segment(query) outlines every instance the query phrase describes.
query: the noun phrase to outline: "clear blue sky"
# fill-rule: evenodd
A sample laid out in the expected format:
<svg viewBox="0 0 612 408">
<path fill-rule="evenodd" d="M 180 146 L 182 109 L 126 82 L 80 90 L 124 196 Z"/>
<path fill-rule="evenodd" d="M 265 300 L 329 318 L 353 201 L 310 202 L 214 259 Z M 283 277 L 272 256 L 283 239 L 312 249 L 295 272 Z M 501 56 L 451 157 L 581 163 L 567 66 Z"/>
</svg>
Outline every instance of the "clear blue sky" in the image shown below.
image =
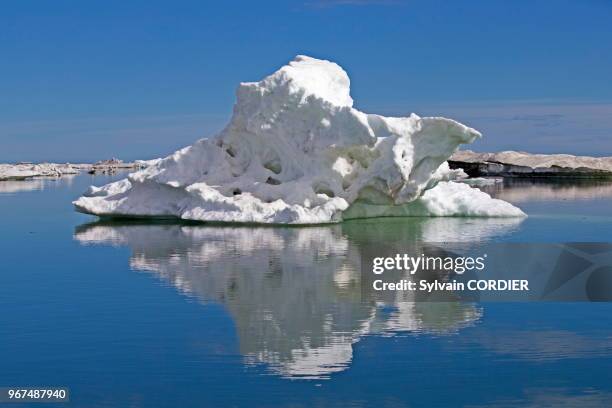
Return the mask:
<svg viewBox="0 0 612 408">
<path fill-rule="evenodd" d="M 331 59 L 343 66 L 352 78 L 352 94 L 359 109 L 386 114 L 447 114 L 485 131 L 485 139 L 474 147 L 480 150 L 514 149 L 612 155 L 612 1 L 596 0 L 438 1 L 434 0 L 228 1 L 22 1 L 4 2 L 0 22 L 0 161 L 35 160 L 93 160 L 115 156 L 127 159 L 161 156 L 221 128 L 231 111 L 237 82 L 263 78 L 299 53 Z"/>
</svg>

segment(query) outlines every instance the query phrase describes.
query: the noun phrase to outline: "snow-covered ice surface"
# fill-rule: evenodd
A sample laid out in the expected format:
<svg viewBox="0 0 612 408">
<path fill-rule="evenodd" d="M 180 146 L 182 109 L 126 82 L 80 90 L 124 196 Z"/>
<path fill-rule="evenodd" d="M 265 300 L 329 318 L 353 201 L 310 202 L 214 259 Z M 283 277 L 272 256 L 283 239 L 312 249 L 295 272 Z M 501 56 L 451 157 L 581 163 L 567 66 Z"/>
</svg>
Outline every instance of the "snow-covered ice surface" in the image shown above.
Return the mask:
<svg viewBox="0 0 612 408">
<path fill-rule="evenodd" d="M 475 163 L 478 162 L 494 162 L 512 165 L 529 167 L 533 169 L 559 167 L 571 169 L 576 169 L 580 168 L 612 172 L 612 157 L 600 157 L 576 156 L 565 154 L 532 154 L 524 152 L 506 151 L 495 153 L 479 153 L 468 150 L 462 150 L 457 152 L 452 156 L 452 160 Z"/>
<path fill-rule="evenodd" d="M 0 181 L 7 180 L 23 180 L 35 177 L 59 177 L 68 174 L 75 174 L 80 173 L 78 169 L 69 164 L 41 163 L 39 164 L 18 164 L 14 165 L 10 164 L 0 164 Z"/>
<path fill-rule="evenodd" d="M 77 210 L 101 216 L 177 217 L 188 220 L 225 222 L 308 224 L 338 222 L 348 218 L 382 216 L 523 216 L 522 210 L 466 185 L 447 181 L 458 177 L 457 172 L 449 170 L 446 161 L 461 144 L 470 143 L 480 136 L 479 132 L 450 119 L 435 117 L 386 117 L 361 112 L 353 108 L 348 74 L 334 62 L 299 56 L 260 82 L 241 83 L 237 91 L 237 100 L 230 123 L 217 136 L 201 140 L 119 181 L 100 188 L 93 187 L 74 203 Z"/>
</svg>

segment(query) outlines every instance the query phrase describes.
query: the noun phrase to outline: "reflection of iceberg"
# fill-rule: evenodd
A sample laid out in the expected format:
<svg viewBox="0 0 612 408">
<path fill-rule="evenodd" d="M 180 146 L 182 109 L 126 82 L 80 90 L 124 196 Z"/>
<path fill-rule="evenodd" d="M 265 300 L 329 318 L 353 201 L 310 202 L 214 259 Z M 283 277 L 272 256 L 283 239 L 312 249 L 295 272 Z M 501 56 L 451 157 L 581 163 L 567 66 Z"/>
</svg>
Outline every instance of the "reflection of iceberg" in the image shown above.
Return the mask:
<svg viewBox="0 0 612 408">
<path fill-rule="evenodd" d="M 39 179 L 27 179 L 29 180 L 17 181 L 0 181 L 0 194 L 4 193 L 8 194 L 26 191 L 34 191 L 43 190 L 44 186 L 44 181 Z"/>
<path fill-rule="evenodd" d="M 212 227 L 165 224 L 150 225 L 134 223 L 130 224 L 97 223 L 78 227 L 74 237 L 83 244 L 127 245 L 132 249 L 131 268 L 153 272 L 182 292 L 205 302 L 217 302 L 226 306 L 234 320 L 240 343 L 240 350 L 248 364 L 266 364 L 281 376 L 319 378 L 346 369 L 353 357 L 353 344 L 365 335 L 377 334 L 390 335 L 399 332 L 424 333 L 443 333 L 454 332 L 477 321 L 482 312 L 472 304 L 451 301 L 443 303 L 417 302 L 414 298 L 392 294 L 382 299 L 374 299 L 369 290 L 362 288 L 360 266 L 362 250 L 369 242 L 388 240 L 398 244 L 413 245 L 421 238 L 431 219 L 415 219 L 400 223 L 380 221 L 374 225 L 358 221 L 327 227 L 297 228 L 272 228 Z M 478 222 L 464 225 L 466 229 L 479 230 Z M 440 228 L 432 228 L 428 234 L 432 239 Z M 483 226 L 491 221 L 482 219 Z"/>
<path fill-rule="evenodd" d="M 513 218 L 466 219 L 460 218 L 433 218 L 423 225 L 422 236 L 422 240 L 428 242 L 465 242 L 480 241 L 490 239 L 502 234 L 506 234 L 516 229 L 521 223 L 521 219 Z"/>
<path fill-rule="evenodd" d="M 532 408 L 595 408 L 610 407 L 612 400 L 612 393 L 599 390 L 593 387 L 539 387 L 527 387 L 522 390 L 522 398 L 505 398 L 501 396 L 496 400 L 487 402 L 483 404 L 471 405 L 470 408 L 513 408 L 517 407 Z"/>
<path fill-rule="evenodd" d="M 215 137 L 201 140 L 121 180 L 99 188 L 93 187 L 74 203 L 78 211 L 102 216 L 145 217 L 174 217 L 189 220 L 225 222 L 298 224 L 334 223 L 345 219 L 383 216 L 525 216 L 520 209 L 468 186 L 450 181 L 458 176 L 458 172 L 449 169 L 446 159 L 462 144 L 470 143 L 480 136 L 479 132 L 452 120 L 438 117 L 387 117 L 361 112 L 354 108 L 347 72 L 334 63 L 299 55 L 293 61 L 259 82 L 242 83 L 237 92 L 237 100 L 230 123 Z M 354 204 L 362 204 L 348 213 Z"/>
<path fill-rule="evenodd" d="M 516 330 L 500 329 L 494 334 L 477 329 L 469 339 L 461 339 L 460 342 L 472 345 L 476 344 L 498 354 L 505 355 L 511 355 L 518 358 L 539 362 L 581 358 L 598 358 L 612 356 L 612 345 L 610 337 L 606 334 L 592 335 L 588 336 L 565 330 L 556 330 L 544 329 Z"/>
<path fill-rule="evenodd" d="M 74 181 L 74 174 L 64 174 L 59 178 L 54 178 L 50 179 L 45 177 L 37 177 L 20 180 L 10 180 L 0 181 L 0 194 L 10 194 L 29 191 L 40 191 L 46 189 L 51 184 L 55 183 L 70 186 Z"/>
<path fill-rule="evenodd" d="M 520 203 L 536 201 L 553 201 L 566 200 L 570 201 L 589 200 L 612 197 L 612 182 L 608 181 L 590 180 L 559 181 L 555 182 L 541 182 L 533 180 L 523 181 L 514 181 L 506 180 L 505 184 L 499 184 L 493 187 L 484 188 L 487 192 L 501 199 L 516 203 Z"/>
</svg>

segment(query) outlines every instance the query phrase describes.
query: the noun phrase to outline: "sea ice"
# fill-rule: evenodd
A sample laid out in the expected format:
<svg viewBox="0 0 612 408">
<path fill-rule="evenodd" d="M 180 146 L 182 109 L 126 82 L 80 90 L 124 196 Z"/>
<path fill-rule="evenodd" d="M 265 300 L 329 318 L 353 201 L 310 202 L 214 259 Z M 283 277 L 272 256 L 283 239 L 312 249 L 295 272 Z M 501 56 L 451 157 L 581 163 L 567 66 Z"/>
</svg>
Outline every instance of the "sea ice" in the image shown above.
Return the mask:
<svg viewBox="0 0 612 408">
<path fill-rule="evenodd" d="M 0 164 L 0 181 L 11 180 L 26 180 L 35 177 L 59 177 L 63 175 L 71 175 L 79 173 L 78 169 L 69 164 L 42 163 L 38 164 L 25 163 L 23 164 Z"/>
<path fill-rule="evenodd" d="M 77 210 L 101 216 L 156 217 L 176 217 L 188 220 L 227 222 L 305 224 L 339 222 L 346 218 L 401 215 L 452 216 L 524 216 L 520 209 L 463 184 L 450 181 L 464 176 L 461 172 L 450 170 L 446 161 L 461 144 L 470 143 L 481 136 L 479 132 L 450 119 L 435 117 L 388 117 L 365 113 L 353 108 L 348 74 L 335 63 L 299 55 L 287 65 L 259 82 L 242 83 L 237 90 L 237 100 L 230 123 L 217 136 L 201 140 L 119 181 L 99 188 L 93 187 L 74 203 Z"/>
<path fill-rule="evenodd" d="M 600 157 L 578 156 L 563 154 L 532 154 L 524 152 L 506 151 L 495 153 L 478 153 L 468 150 L 461 150 L 454 154 L 451 160 L 467 162 L 487 162 L 502 163 L 511 165 L 528 167 L 533 169 L 540 168 L 561 168 L 576 169 L 580 168 L 612 172 L 612 157 Z"/>
</svg>

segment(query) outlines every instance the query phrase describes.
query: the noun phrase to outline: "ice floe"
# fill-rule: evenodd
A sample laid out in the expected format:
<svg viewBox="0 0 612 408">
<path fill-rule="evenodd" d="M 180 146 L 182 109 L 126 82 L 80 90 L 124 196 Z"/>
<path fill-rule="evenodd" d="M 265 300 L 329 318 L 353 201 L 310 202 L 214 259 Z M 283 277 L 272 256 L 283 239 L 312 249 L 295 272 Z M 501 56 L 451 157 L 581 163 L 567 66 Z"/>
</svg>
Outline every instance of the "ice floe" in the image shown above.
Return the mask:
<svg viewBox="0 0 612 408">
<path fill-rule="evenodd" d="M 518 177 L 557 177 L 562 176 L 568 178 L 612 178 L 612 157 L 600 157 L 576 156 L 565 154 L 532 154 L 524 152 L 506 151 L 495 153 L 479 153 L 468 150 L 460 150 L 453 154 L 450 160 L 454 167 L 459 167 L 466 171 L 470 176 L 495 176 Z"/>
<path fill-rule="evenodd" d="M 79 173 L 79 169 L 69 164 L 43 163 L 38 164 L 26 163 L 21 163 L 19 164 L 0 164 L 0 181 L 9 180 L 23 180 L 35 177 L 59 177 L 63 175 Z"/>
</svg>

